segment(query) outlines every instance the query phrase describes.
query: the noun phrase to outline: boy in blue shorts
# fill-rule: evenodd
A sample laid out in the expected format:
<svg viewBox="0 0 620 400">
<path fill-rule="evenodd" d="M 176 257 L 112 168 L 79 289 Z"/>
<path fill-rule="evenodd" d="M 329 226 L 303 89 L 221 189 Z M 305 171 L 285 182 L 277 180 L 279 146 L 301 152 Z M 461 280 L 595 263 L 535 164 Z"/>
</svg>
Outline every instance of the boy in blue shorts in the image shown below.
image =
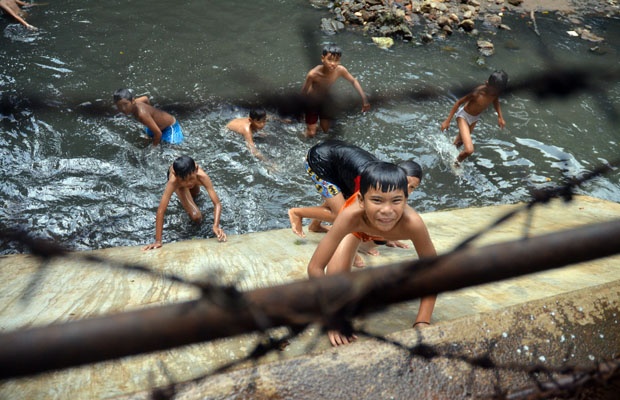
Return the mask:
<svg viewBox="0 0 620 400">
<path fill-rule="evenodd" d="M 152 138 L 154 147 L 161 142 L 176 144 L 180 143 L 184 140 L 183 132 L 175 117 L 168 113 L 151 106 L 147 96 L 143 96 L 135 98 L 132 90 L 128 89 L 119 89 L 114 93 L 113 98 L 118 110 L 126 115 L 132 115 L 145 126 L 146 134 Z"/>
</svg>

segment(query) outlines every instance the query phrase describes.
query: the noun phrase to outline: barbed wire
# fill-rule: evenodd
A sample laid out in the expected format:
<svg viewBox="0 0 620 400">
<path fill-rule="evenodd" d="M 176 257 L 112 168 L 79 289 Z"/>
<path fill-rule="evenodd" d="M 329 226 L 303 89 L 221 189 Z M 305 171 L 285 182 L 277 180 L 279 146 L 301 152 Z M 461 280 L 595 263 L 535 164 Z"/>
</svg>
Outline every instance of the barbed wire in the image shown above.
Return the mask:
<svg viewBox="0 0 620 400">
<path fill-rule="evenodd" d="M 54 258 L 68 257 L 88 263 L 127 271 L 155 275 L 164 280 L 200 288 L 202 300 L 207 301 L 233 311 L 250 306 L 260 332 L 266 332 L 270 326 L 261 310 L 252 308 L 241 293 L 233 286 L 221 286 L 210 282 L 189 280 L 179 275 L 154 270 L 143 264 L 117 262 L 89 253 L 73 253 L 54 241 L 37 239 L 23 230 L 3 226 L 0 232 L 0 241 L 18 243 L 41 260 L 41 265 L 24 292 L 24 299 L 35 292 L 40 281 L 45 277 L 44 270 Z M 412 357 L 419 357 L 429 360 L 439 357 L 466 362 L 474 368 L 529 372 L 537 390 L 526 389 L 508 396 L 496 388 L 496 398 L 527 398 L 518 393 L 529 393 L 526 395 L 573 393 L 584 385 L 594 382 L 605 382 L 617 378 L 617 360 L 612 362 L 614 366 L 609 374 L 601 372 L 599 363 L 583 373 L 565 368 L 554 369 L 547 367 L 515 364 L 501 365 L 494 363 L 486 355 L 472 358 L 446 353 L 439 353 L 430 345 L 420 343 L 410 348 L 403 348 Z M 532 191 L 530 200 L 520 207 L 503 215 L 481 230 L 464 240 L 454 248 L 453 252 L 461 251 L 477 239 L 488 234 L 494 229 L 522 213 L 530 215 L 533 208 L 555 199 L 570 202 L 579 186 L 596 178 L 614 172 L 620 165 L 620 159 L 600 166 L 587 173 L 576 177 L 565 175 L 563 184 Z M 570 70 L 564 76 L 572 79 L 559 79 L 542 87 L 539 82 L 546 82 L 548 77 L 556 74 L 549 71 L 514 85 L 510 90 L 515 91 L 536 89 L 542 98 L 553 96 L 568 96 L 577 93 L 577 89 L 600 90 L 597 85 L 589 84 L 590 73 L 600 76 L 595 70 L 588 73 Z M 281 350 L 284 345 L 299 336 L 309 325 L 303 324 L 292 328 L 289 334 L 279 339 L 267 336 L 254 347 L 244 358 L 224 365 L 207 374 L 191 381 L 197 382 L 210 376 L 227 371 L 248 361 L 258 362 L 264 355 Z M 340 299 L 340 303 L 325 304 L 323 326 L 324 330 L 336 328 L 345 332 L 354 333 L 353 326 L 348 321 L 358 313 L 353 300 L 364 301 L 368 293 L 356 293 L 350 297 Z M 538 373 L 544 373 L 548 378 L 557 372 L 567 376 L 562 382 L 554 381 L 542 383 L 533 377 Z M 402 348 L 400 344 L 362 329 L 354 332 Z M 153 398 L 165 398 L 164 393 L 174 393 L 175 383 L 164 389 L 153 389 Z M 411 98 L 428 98 L 430 91 L 424 90 L 408 94 Z M 566 82 L 574 82 L 574 77 L 578 77 L 576 88 L 565 88 Z M 434 261 L 424 260 L 427 269 L 434 265 Z M 528 235 L 529 225 L 526 221 L 524 237 Z M 280 99 L 276 97 L 273 105 L 277 106 Z M 608 115 L 611 119 L 616 117 L 613 113 Z M 420 271 L 419 263 L 414 267 Z M 376 308 L 381 311 L 385 305 Z M 620 75 L 613 75 L 616 80 Z"/>
<path fill-rule="evenodd" d="M 494 385 L 493 399 L 526 399 L 572 396 L 589 385 L 601 385 L 617 382 L 620 376 L 620 359 L 600 360 L 588 368 L 565 365 L 556 367 L 537 364 L 497 363 L 491 358 L 491 349 L 481 355 L 469 356 L 439 349 L 423 342 L 423 335 L 419 333 L 417 343 L 411 346 L 359 328 L 355 329 L 350 321 L 362 311 L 358 304 L 374 302 L 371 288 L 365 287 L 336 303 L 323 304 L 321 326 L 323 331 L 336 328 L 346 333 L 353 333 L 388 344 L 406 353 L 410 357 L 429 361 L 443 359 L 467 363 L 474 370 L 521 372 L 527 374 L 532 382 L 531 386 L 510 392 L 504 391 L 498 377 Z M 196 281 L 172 273 L 156 271 L 144 264 L 117 262 L 89 253 L 74 253 L 54 241 L 38 239 L 22 229 L 1 225 L 0 230 L 0 243 L 15 242 L 26 248 L 29 253 L 40 259 L 40 267 L 25 289 L 23 299 L 27 301 L 45 277 L 45 269 L 53 259 L 69 258 L 92 265 L 155 276 L 168 281 L 199 288 L 202 301 L 211 303 L 231 312 L 248 309 L 263 337 L 243 358 L 225 364 L 204 375 L 188 381 L 151 389 L 152 399 L 173 399 L 179 385 L 201 381 L 211 376 L 228 371 L 247 362 L 257 362 L 270 353 L 281 351 L 286 345 L 308 330 L 310 324 L 304 323 L 287 325 L 288 333 L 280 337 L 270 336 L 270 316 L 247 299 L 245 295 L 233 286 L 216 284 L 209 280 Z M 542 101 L 554 98 L 565 98 L 588 92 L 596 94 L 599 106 L 609 120 L 618 122 L 620 113 L 606 90 L 610 82 L 620 82 L 620 69 L 586 66 L 580 67 L 551 64 L 546 70 L 513 79 L 506 92 L 511 94 L 530 93 Z M 555 199 L 570 202 L 575 194 L 575 190 L 585 183 L 616 171 L 620 164 L 618 159 L 577 177 L 565 175 L 563 184 L 531 191 L 531 199 L 520 207 L 503 215 L 460 243 L 451 251 L 440 257 L 411 264 L 411 269 L 422 271 L 430 269 L 441 259 L 465 250 L 476 240 L 488 234 L 501 225 L 524 213 L 528 214 L 523 231 L 523 238 L 528 236 L 533 208 Z M 279 93 L 263 93 L 251 100 L 238 102 L 240 106 L 249 107 L 260 105 L 283 116 L 298 115 L 306 109 L 306 100 L 295 91 Z M 394 101 L 426 101 L 442 96 L 444 92 L 435 87 L 428 86 L 414 90 L 400 90 L 385 94 L 373 94 L 371 101 L 378 105 Z M 14 113 L 21 108 L 63 108 L 64 104 L 50 104 L 34 96 L 17 99 L 4 93 L 0 100 L 0 114 Z M 76 108 L 76 112 L 91 115 L 105 115 L 113 112 L 107 105 L 96 103 Z M 176 102 L 171 108 L 178 114 L 196 111 L 206 105 Z M 344 112 L 358 108 L 358 104 L 344 102 L 339 109 Z M 159 363 L 160 370 L 173 382 L 172 375 L 164 363 Z M 294 315 L 287 315 L 287 321 L 305 320 Z M 86 103 L 89 99 L 73 99 L 72 103 Z M 315 38 L 306 32 L 307 40 L 316 43 Z M 388 304 L 376 305 L 375 310 L 383 310 Z M 241 70 L 239 76 L 248 76 Z"/>
</svg>

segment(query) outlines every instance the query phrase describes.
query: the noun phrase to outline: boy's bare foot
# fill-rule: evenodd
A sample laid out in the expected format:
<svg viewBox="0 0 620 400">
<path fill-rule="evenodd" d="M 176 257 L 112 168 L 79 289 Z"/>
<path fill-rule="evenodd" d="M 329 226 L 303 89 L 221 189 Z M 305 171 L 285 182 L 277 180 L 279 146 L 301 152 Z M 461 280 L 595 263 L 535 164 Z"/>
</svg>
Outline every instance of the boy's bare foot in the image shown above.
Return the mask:
<svg viewBox="0 0 620 400">
<path fill-rule="evenodd" d="M 457 160 L 455 160 L 451 166 L 451 170 L 453 174 L 457 176 L 461 176 L 463 173 L 463 169 L 461 163 Z"/>
<path fill-rule="evenodd" d="M 363 254 L 369 254 L 367 255 L 377 256 L 380 254 L 375 245 L 374 242 L 364 242 L 359 246 L 358 251 Z"/>
<path fill-rule="evenodd" d="M 365 262 L 362 257 L 358 254 L 356 254 L 353 262 L 353 266 L 357 268 L 362 268 L 366 266 Z"/>
<path fill-rule="evenodd" d="M 356 340 L 357 340 L 357 336 L 354 334 L 350 335 L 352 336 L 347 336 L 336 330 L 332 330 L 328 331 L 328 336 L 332 346 L 337 346 L 346 345 L 352 343 Z"/>
<path fill-rule="evenodd" d="M 290 208 L 288 211 L 289 218 L 293 232 L 297 235 L 302 238 L 306 238 L 302 228 L 302 218 L 297 216 Z"/>
<path fill-rule="evenodd" d="M 318 220 L 313 220 L 309 226 L 308 225 L 308 230 L 313 232 L 320 233 L 326 233 L 329 229 L 320 223 L 322 222 Z"/>
</svg>

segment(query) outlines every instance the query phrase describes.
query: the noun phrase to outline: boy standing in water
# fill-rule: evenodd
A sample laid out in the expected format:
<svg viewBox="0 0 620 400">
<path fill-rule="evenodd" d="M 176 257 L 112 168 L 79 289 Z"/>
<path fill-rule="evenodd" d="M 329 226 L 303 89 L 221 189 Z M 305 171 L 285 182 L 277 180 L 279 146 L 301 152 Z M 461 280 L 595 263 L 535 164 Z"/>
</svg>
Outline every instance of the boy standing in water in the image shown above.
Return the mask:
<svg viewBox="0 0 620 400">
<path fill-rule="evenodd" d="M 456 101 L 451 110 L 449 115 L 440 127 L 441 131 L 448 129 L 452 117 L 456 116 L 459 132 L 454 140 L 454 144 L 459 148 L 463 144 L 463 149 L 456 158 L 454 165 L 458 167 L 460 163 L 473 153 L 474 149 L 471 134 L 478 120 L 481 113 L 492 103 L 498 115 L 498 125 L 502 128 L 506 127 L 502 114 L 499 101 L 499 96 L 506 87 L 508 78 L 507 74 L 503 71 L 495 71 L 484 84 L 477 87 L 470 93 Z"/>
<path fill-rule="evenodd" d="M 138 98 L 134 98 L 133 90 L 128 89 L 119 89 L 114 93 L 113 98 L 118 110 L 126 115 L 132 115 L 145 126 L 145 131 L 153 140 L 153 145 L 155 146 L 162 142 L 177 144 L 181 143 L 184 139 L 183 132 L 175 117 L 168 113 L 151 106 L 147 96 L 142 96 Z"/>
<path fill-rule="evenodd" d="M 405 171 L 395 164 L 378 161 L 369 164 L 362 173 L 360 183 L 360 190 L 348 199 L 345 206 L 336 218 L 331 228 L 319 243 L 308 265 L 309 278 L 313 278 L 342 273 L 349 273 L 357 250 L 361 242 L 379 238 L 392 241 L 407 239 L 411 240 L 420 259 L 427 257 L 436 257 L 436 252 L 425 224 L 419 215 L 407 203 L 407 179 Z M 421 299 L 419 309 L 414 326 L 421 324 L 429 325 L 437 296 L 429 296 Z M 347 335 L 333 329 L 327 333 L 333 346 L 348 344 L 356 339 L 356 335 Z"/>
<path fill-rule="evenodd" d="M 328 45 L 323 48 L 321 59 L 322 64 L 315 67 L 308 72 L 302 88 L 302 93 L 306 98 L 307 103 L 305 115 L 306 128 L 305 137 L 315 137 L 317 130 L 317 124 L 320 117 L 320 125 L 323 132 L 328 132 L 330 125 L 330 119 L 324 112 L 324 102 L 328 97 L 330 88 L 338 78 L 344 78 L 352 84 L 362 99 L 362 112 L 370 110 L 370 105 L 364 92 L 357 79 L 352 76 L 345 67 L 340 64 L 342 50 L 338 47 L 334 45 Z"/>
<path fill-rule="evenodd" d="M 187 213 L 194 222 L 200 223 L 202 219 L 202 215 L 193 199 L 199 194 L 201 185 L 204 186 L 214 206 L 214 214 L 213 231 L 220 242 L 226 241 L 226 235 L 220 227 L 221 205 L 219 198 L 216 193 L 210 178 L 203 169 L 199 167 L 191 157 L 187 156 L 181 156 L 176 159 L 168 171 L 168 180 L 157 211 L 156 218 L 156 227 L 155 242 L 144 247 L 143 250 L 148 250 L 162 247 L 162 239 L 164 220 L 164 215 L 171 197 L 173 193 L 176 193 L 182 205 Z"/>
<path fill-rule="evenodd" d="M 266 112 L 262 109 L 252 109 L 249 114 L 249 118 L 237 118 L 230 121 L 226 127 L 232 131 L 242 135 L 244 138 L 247 146 L 253 155 L 262 161 L 265 161 L 265 158 L 259 150 L 257 149 L 253 140 L 253 135 L 264 128 L 266 124 L 267 118 Z"/>
</svg>

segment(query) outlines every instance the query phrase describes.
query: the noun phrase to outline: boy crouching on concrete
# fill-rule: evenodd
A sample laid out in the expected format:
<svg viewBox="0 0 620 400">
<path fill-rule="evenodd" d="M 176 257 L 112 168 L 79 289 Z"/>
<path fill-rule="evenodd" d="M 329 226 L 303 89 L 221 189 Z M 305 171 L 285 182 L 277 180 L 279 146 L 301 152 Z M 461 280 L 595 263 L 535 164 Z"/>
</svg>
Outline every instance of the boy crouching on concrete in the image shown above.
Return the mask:
<svg viewBox="0 0 620 400">
<path fill-rule="evenodd" d="M 418 213 L 407 204 L 408 186 L 406 172 L 395 164 L 380 161 L 371 163 L 362 171 L 359 191 L 349 198 L 335 220 L 332 227 L 319 243 L 308 265 L 308 273 L 310 278 L 349 272 L 360 243 L 376 239 L 396 241 L 409 239 L 413 243 L 419 258 L 432 257 L 436 256 L 436 252 L 425 224 Z M 421 299 L 418 313 L 414 326 L 421 324 L 429 325 L 437 296 L 429 296 Z M 333 346 L 348 344 L 356 339 L 355 335 L 348 336 L 338 331 L 332 330 L 327 333 Z"/>
</svg>

